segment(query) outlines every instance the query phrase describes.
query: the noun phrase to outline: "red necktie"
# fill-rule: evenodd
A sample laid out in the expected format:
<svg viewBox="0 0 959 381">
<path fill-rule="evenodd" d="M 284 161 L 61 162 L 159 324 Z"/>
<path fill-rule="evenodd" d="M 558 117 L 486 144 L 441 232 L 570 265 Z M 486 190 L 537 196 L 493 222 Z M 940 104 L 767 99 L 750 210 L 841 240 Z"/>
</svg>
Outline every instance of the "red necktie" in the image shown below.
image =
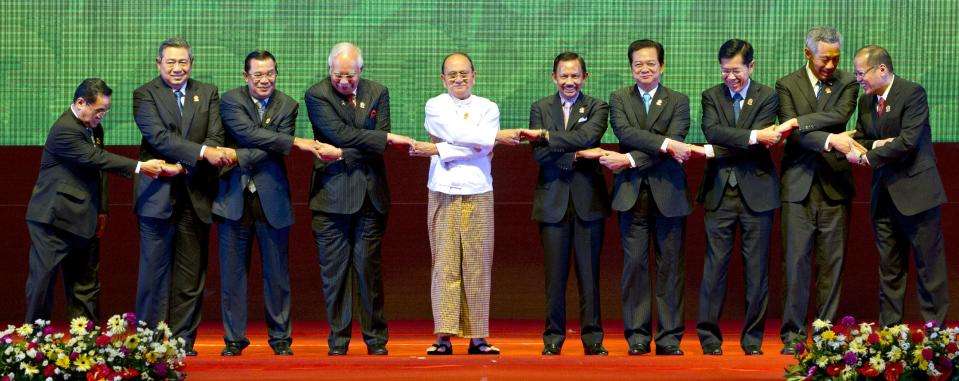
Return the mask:
<svg viewBox="0 0 959 381">
<path fill-rule="evenodd" d="M 885 111 L 885 105 L 884 98 L 880 97 L 879 104 L 878 103 L 877 117 L 882 117 Z"/>
</svg>

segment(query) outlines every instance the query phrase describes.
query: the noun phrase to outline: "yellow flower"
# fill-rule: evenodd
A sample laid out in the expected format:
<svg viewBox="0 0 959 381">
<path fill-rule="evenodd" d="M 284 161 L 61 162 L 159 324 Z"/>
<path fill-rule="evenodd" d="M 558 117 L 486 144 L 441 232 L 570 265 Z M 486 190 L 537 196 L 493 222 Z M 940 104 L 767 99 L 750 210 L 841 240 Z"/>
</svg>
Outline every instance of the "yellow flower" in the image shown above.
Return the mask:
<svg viewBox="0 0 959 381">
<path fill-rule="evenodd" d="M 55 364 L 57 367 L 65 369 L 70 367 L 70 360 L 68 356 L 63 354 L 60 354 L 57 358 Z"/>
<path fill-rule="evenodd" d="M 24 371 L 24 375 L 28 376 L 28 377 L 39 373 L 39 369 L 26 362 L 24 362 L 20 364 L 20 369 Z"/>
<path fill-rule="evenodd" d="M 154 363 L 158 360 L 158 355 L 154 352 L 150 351 L 152 352 L 147 352 L 144 357 L 147 362 L 150 363 Z"/>
<path fill-rule="evenodd" d="M 115 334 L 121 334 L 125 332 L 127 326 L 126 322 L 123 318 L 118 315 L 113 315 L 108 321 L 108 326 L 111 332 Z"/>
<path fill-rule="evenodd" d="M 92 366 L 91 361 L 87 355 L 81 355 L 74 361 L 74 365 L 77 371 L 85 372 L 89 370 Z"/>
<path fill-rule="evenodd" d="M 19 336 L 24 337 L 31 335 L 34 331 L 33 325 L 31 324 L 25 324 L 15 330 Z"/>
<path fill-rule="evenodd" d="M 821 337 L 826 340 L 830 340 L 834 338 L 835 338 L 835 333 L 829 329 L 821 334 Z"/>
<path fill-rule="evenodd" d="M 136 349 L 140 342 L 140 338 L 138 336 L 132 335 L 127 337 L 125 341 L 125 345 L 128 349 L 132 350 Z"/>
<path fill-rule="evenodd" d="M 817 331 L 833 327 L 829 321 L 828 321 L 817 319 L 813 322 L 813 328 Z"/>
</svg>

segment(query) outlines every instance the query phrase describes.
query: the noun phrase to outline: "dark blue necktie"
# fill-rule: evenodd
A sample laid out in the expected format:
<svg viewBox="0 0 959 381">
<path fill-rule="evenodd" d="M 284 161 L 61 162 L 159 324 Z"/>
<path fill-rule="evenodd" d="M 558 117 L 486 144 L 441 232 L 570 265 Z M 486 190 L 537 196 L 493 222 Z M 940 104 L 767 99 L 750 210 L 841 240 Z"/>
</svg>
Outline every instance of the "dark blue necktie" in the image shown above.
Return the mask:
<svg viewBox="0 0 959 381">
<path fill-rule="evenodd" d="M 182 104 L 181 99 L 183 95 L 183 92 L 176 90 L 174 93 L 179 112 L 180 112 L 182 116 Z"/>
<path fill-rule="evenodd" d="M 742 99 L 742 97 L 739 93 L 735 93 L 733 97 L 733 104 L 734 120 L 737 124 L 740 114 L 741 107 L 740 103 Z"/>
<path fill-rule="evenodd" d="M 818 90 L 816 94 L 816 98 L 819 99 L 822 93 L 825 86 L 825 83 L 821 80 L 820 79 L 817 83 L 818 87 Z"/>
<path fill-rule="evenodd" d="M 258 108 L 258 112 L 260 120 L 262 121 L 265 113 L 265 110 L 267 106 L 267 99 L 257 100 Z"/>
</svg>

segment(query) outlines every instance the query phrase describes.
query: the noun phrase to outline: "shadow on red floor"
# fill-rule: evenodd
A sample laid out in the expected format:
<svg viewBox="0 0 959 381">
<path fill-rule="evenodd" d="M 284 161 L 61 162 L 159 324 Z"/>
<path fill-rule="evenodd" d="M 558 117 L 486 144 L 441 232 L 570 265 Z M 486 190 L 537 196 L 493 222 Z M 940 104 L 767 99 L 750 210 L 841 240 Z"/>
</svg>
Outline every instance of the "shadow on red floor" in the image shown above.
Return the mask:
<svg viewBox="0 0 959 381">
<path fill-rule="evenodd" d="M 724 356 L 703 356 L 691 321 L 687 323 L 687 330 L 681 348 L 686 352 L 686 356 L 628 356 L 626 343 L 622 336 L 622 323 L 618 321 L 604 322 L 607 338 L 603 343 L 610 353 L 608 357 L 584 356 L 577 332 L 570 331 L 561 356 L 542 357 L 541 321 L 501 320 L 491 322 L 491 342 L 502 350 L 501 356 L 466 355 L 467 343 L 466 339 L 454 339 L 454 354 L 450 356 L 425 356 L 425 350 L 433 340 L 431 321 L 390 321 L 389 356 L 368 356 L 356 323 L 348 356 L 327 356 L 327 342 L 328 327 L 324 321 L 298 321 L 294 323 L 293 357 L 275 356 L 266 342 L 266 332 L 262 322 L 251 322 L 248 335 L 252 343 L 239 357 L 222 357 L 222 327 L 217 321 L 202 324 L 196 348 L 200 356 L 187 358 L 188 380 L 621 380 L 772 380 L 783 378 L 785 366 L 794 362 L 791 356 L 779 355 L 778 322 L 768 321 L 762 356 L 745 356 L 738 344 L 740 322 L 730 322 L 724 325 Z"/>
</svg>

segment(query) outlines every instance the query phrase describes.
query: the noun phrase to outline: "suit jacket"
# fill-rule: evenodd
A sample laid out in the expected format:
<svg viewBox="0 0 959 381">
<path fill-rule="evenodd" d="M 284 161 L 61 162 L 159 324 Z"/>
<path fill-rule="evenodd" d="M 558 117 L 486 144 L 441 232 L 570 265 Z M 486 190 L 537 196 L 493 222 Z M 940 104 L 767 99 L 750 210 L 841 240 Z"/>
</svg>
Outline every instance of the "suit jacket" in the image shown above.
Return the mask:
<svg viewBox="0 0 959 381">
<path fill-rule="evenodd" d="M 172 189 L 173 183 L 183 183 L 196 213 L 204 223 L 212 223 L 211 212 L 211 203 L 217 192 L 217 181 L 218 169 L 199 157 L 201 146 L 216 147 L 224 145 L 222 125 L 220 120 L 218 89 L 214 86 L 190 79 L 186 88 L 181 116 L 173 91 L 158 77 L 134 90 L 133 103 L 135 121 L 143 136 L 140 148 L 140 160 L 161 159 L 169 163 L 180 163 L 186 167 L 188 173 L 170 177 L 160 177 L 155 179 L 139 176 L 135 182 L 135 200 L 134 211 L 138 216 L 167 219 L 172 215 L 174 196 Z"/>
<path fill-rule="evenodd" d="M 719 207 L 730 172 L 734 172 L 746 206 L 755 212 L 765 212 L 780 207 L 778 183 L 775 168 L 768 149 L 760 144 L 749 145 L 750 131 L 763 129 L 775 123 L 779 104 L 778 97 L 773 89 L 752 79 L 742 105 L 738 122 L 734 116 L 732 98 L 726 85 L 721 84 L 708 89 L 702 93 L 702 129 L 708 143 L 715 147 L 716 158 L 707 161 L 697 199 L 708 210 L 714 210 Z"/>
<path fill-rule="evenodd" d="M 671 158 L 668 154 L 659 152 L 665 138 L 683 142 L 688 131 L 690 123 L 689 110 L 689 98 L 660 84 L 653 98 L 647 115 L 642 97 L 636 85 L 627 86 L 610 94 L 611 114 L 611 124 L 615 134 L 619 140 L 620 150 L 630 155 L 636 164 L 636 168 L 628 168 L 618 172 L 614 179 L 612 208 L 618 211 L 628 211 L 634 206 L 643 181 L 647 182 L 657 207 L 664 216 L 669 217 L 687 216 L 692 210 L 691 200 L 687 187 L 686 174 L 682 165 Z"/>
<path fill-rule="evenodd" d="M 895 76 L 885 103 L 886 109 L 881 117 L 877 116 L 876 109 L 878 102 L 875 95 L 863 94 L 859 99 L 856 133 L 853 137 L 868 149 L 866 156 L 873 169 L 871 208 L 874 214 L 880 189 L 886 188 L 895 207 L 904 215 L 911 216 L 936 207 L 946 202 L 945 192 L 939 176 L 932 144 L 926 92 L 920 84 Z M 896 138 L 877 149 L 871 149 L 873 142 L 884 138 Z"/>
<path fill-rule="evenodd" d="M 550 140 L 531 143 L 535 159 L 541 164 L 533 199 L 532 220 L 553 224 L 561 221 L 566 214 L 571 199 L 576 214 L 582 221 L 602 220 L 611 213 L 602 169 L 597 160 L 574 160 L 576 151 L 598 146 L 607 126 L 609 108 L 606 103 L 582 93 L 572 106 L 567 124 L 563 125 L 564 118 L 561 98 L 558 93 L 539 100 L 531 106 L 529 128 L 534 129 L 544 129 L 549 131 Z"/>
<path fill-rule="evenodd" d="M 782 163 L 781 196 L 784 201 L 793 202 L 800 202 L 805 199 L 814 179 L 818 179 L 827 198 L 834 201 L 850 200 L 855 196 L 853 176 L 850 165 L 843 154 L 837 151 L 824 151 L 825 143 L 830 133 L 840 133 L 845 131 L 846 124 L 854 112 L 859 85 L 851 74 L 837 70 L 831 79 L 827 80 L 818 100 L 807 74 L 807 70 L 804 66 L 798 70 L 778 80 L 776 86 L 779 102 L 779 121 L 785 121 L 797 116 L 800 128 L 787 138 Z"/>
<path fill-rule="evenodd" d="M 373 205 L 380 213 L 387 213 L 390 206 L 389 194 L 383 153 L 387 146 L 386 136 L 390 129 L 389 93 L 386 87 L 375 82 L 361 79 L 356 90 L 356 108 L 351 103 L 349 98 L 338 93 L 328 77 L 306 91 L 305 100 L 315 139 L 328 143 L 343 149 L 343 159 L 329 162 L 315 159 L 310 190 L 310 209 L 327 213 L 350 214 L 357 212 L 362 206 L 367 196 Z"/>
<path fill-rule="evenodd" d="M 102 146 L 103 138 L 102 126 L 89 131 L 69 108 L 58 118 L 49 131 L 42 155 L 38 179 L 31 196 L 27 209 L 26 220 L 48 224 L 83 238 L 93 238 L 97 225 L 97 214 L 105 213 L 107 203 L 105 179 L 101 174 L 101 170 L 129 177 L 133 175 L 137 165 L 137 161 L 105 151 Z"/>
<path fill-rule="evenodd" d="M 227 91 L 220 100 L 220 113 L 225 132 L 226 146 L 236 148 L 239 166 L 226 168 L 221 172 L 218 193 L 212 208 L 214 214 L 233 221 L 241 220 L 244 210 L 244 191 L 252 178 L 265 216 L 270 225 L 275 228 L 284 228 L 293 224 L 294 218 L 285 159 L 293 144 L 296 120 L 298 113 L 298 103 L 286 94 L 275 90 L 268 103 L 262 121 L 259 115 L 258 106 L 250 96 L 248 89 L 246 85 Z"/>
</svg>

